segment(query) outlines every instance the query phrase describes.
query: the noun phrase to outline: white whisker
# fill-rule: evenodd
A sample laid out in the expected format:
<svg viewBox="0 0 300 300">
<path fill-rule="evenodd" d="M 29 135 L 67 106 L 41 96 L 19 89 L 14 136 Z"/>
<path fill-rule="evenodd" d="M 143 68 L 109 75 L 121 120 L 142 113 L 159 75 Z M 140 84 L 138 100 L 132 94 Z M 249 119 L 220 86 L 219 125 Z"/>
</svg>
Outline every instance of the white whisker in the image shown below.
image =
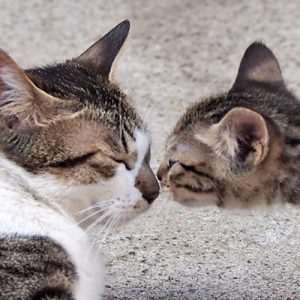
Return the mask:
<svg viewBox="0 0 300 300">
<path fill-rule="evenodd" d="M 103 238 L 101 240 L 102 244 L 104 242 L 106 238 L 108 233 L 109 233 L 109 227 L 111 220 L 115 217 L 112 217 L 108 219 L 107 222 L 106 222 L 101 230 L 101 234 L 103 231 L 104 235 Z"/>
<path fill-rule="evenodd" d="M 84 209 L 77 212 L 76 211 L 76 215 L 81 214 L 85 212 L 94 208 L 97 208 L 106 207 L 110 205 L 111 205 L 112 201 L 113 200 L 108 200 L 106 201 L 102 201 L 99 203 L 95 203 L 97 204 L 88 207 Z"/>
<path fill-rule="evenodd" d="M 111 217 L 105 225 L 100 232 L 97 233 L 97 238 L 104 230 L 104 235 L 101 240 L 101 243 L 98 248 L 97 253 L 97 255 L 99 251 L 103 249 L 102 248 L 107 238 L 107 236 L 116 230 L 116 229 L 120 223 L 120 221 L 122 217 L 119 215 L 117 216 L 115 216 Z"/>
<path fill-rule="evenodd" d="M 101 229 L 101 230 L 98 231 L 96 235 L 96 239 L 98 240 L 100 235 L 104 232 L 105 232 L 106 229 L 108 225 L 113 217 L 110 217 L 105 223 Z M 98 248 L 97 252 L 98 254 L 99 250 L 101 250 L 103 246 L 103 243 L 106 237 L 106 233 L 102 239 L 101 238 L 101 243 Z"/>
<path fill-rule="evenodd" d="M 106 210 L 106 208 L 103 208 L 99 209 L 96 211 L 92 213 L 80 220 L 77 224 L 78 225 L 82 224 L 83 222 L 100 213 Z"/>
<path fill-rule="evenodd" d="M 86 255 L 86 261 L 89 261 L 89 257 L 93 248 L 94 248 L 95 243 L 97 239 L 98 238 L 94 237 L 90 245 Z M 97 253 L 98 255 L 98 250 Z"/>
<path fill-rule="evenodd" d="M 120 216 L 119 214 L 118 216 L 114 216 L 111 222 L 110 227 L 110 234 L 111 234 L 115 231 L 119 224 Z"/>
<path fill-rule="evenodd" d="M 92 249 L 93 249 L 95 244 L 99 237 L 99 236 L 103 231 L 106 225 L 107 224 L 108 224 L 111 218 L 109 218 L 106 222 L 103 228 L 98 232 L 97 232 L 96 236 L 94 236 L 93 240 L 89 248 L 87 255 L 87 259 L 88 259 Z M 102 216 L 92 223 L 85 231 L 86 232 L 94 227 L 99 223 L 105 218 L 109 215 L 110 212 L 109 211 L 105 213 L 106 214 Z M 100 248 L 102 249 L 102 247 L 100 245 L 97 249 L 96 253 L 96 257 L 98 256 Z"/>
<path fill-rule="evenodd" d="M 154 102 L 156 103 L 153 103 L 143 115 L 142 118 L 144 124 L 148 123 L 147 122 L 147 120 L 152 111 L 155 106 L 157 106 L 158 102 Z"/>
<path fill-rule="evenodd" d="M 109 220 L 108 224 L 109 223 L 106 230 L 104 228 L 105 232 L 103 238 L 101 239 L 101 243 L 98 248 L 97 251 L 97 255 L 101 249 L 102 251 L 102 248 L 106 240 L 108 235 L 112 233 L 117 227 L 119 223 L 120 217 L 121 216 L 114 216 Z M 99 234 L 99 232 L 97 235 L 98 238 Z"/>
<path fill-rule="evenodd" d="M 110 212 L 111 211 L 108 211 L 106 212 L 98 218 L 91 224 L 89 225 L 85 231 L 86 232 L 90 231 L 92 229 L 102 222 L 103 220 L 109 216 Z"/>
</svg>

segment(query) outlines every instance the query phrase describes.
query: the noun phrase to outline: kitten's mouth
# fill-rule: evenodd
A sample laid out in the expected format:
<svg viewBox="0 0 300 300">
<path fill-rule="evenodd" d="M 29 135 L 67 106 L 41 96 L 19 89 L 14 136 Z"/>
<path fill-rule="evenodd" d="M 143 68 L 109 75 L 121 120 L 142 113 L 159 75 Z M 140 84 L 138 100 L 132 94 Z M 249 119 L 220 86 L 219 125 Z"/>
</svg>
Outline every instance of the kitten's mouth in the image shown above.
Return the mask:
<svg viewBox="0 0 300 300">
<path fill-rule="evenodd" d="M 182 204 L 184 204 L 186 206 L 192 207 L 199 206 L 199 202 L 195 199 L 191 198 L 188 198 L 181 200 Z"/>
<path fill-rule="evenodd" d="M 201 204 L 197 199 L 189 197 L 187 198 L 174 197 L 173 195 L 173 200 L 182 205 L 189 207 L 197 207 L 201 206 Z"/>
<path fill-rule="evenodd" d="M 183 189 L 179 189 L 175 190 L 170 189 L 171 194 L 173 200 L 185 206 L 190 207 L 199 207 L 213 205 L 218 204 L 218 199 L 215 194 L 208 193 L 198 194 L 192 193 Z"/>
</svg>

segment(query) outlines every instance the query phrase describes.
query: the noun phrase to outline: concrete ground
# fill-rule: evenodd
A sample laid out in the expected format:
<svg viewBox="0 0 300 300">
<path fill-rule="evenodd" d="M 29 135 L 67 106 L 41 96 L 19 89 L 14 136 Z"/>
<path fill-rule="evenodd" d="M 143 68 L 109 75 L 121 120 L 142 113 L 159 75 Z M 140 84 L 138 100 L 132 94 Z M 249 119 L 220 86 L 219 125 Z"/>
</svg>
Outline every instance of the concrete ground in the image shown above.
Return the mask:
<svg viewBox="0 0 300 300">
<path fill-rule="evenodd" d="M 0 18 L 1 48 L 5 49 L 24 67 L 50 63 L 77 55 L 104 33 L 126 17 L 131 21 L 132 27 L 128 47 L 119 63 L 116 79 L 133 100 L 151 128 L 153 137 L 153 167 L 156 171 L 163 154 L 163 147 L 167 134 L 187 105 L 202 97 L 228 89 L 233 82 L 242 53 L 253 40 L 262 39 L 273 49 L 279 60 L 288 86 L 300 97 L 300 70 L 300 5 L 299 1 L 240 1 L 228 0 L 204 1 L 170 0 L 166 1 L 110 0 L 68 1 L 52 0 L 46 1 L 0 0 Z M 219 211 L 215 208 L 187 209 L 169 201 L 166 194 L 162 194 L 151 210 L 124 228 L 118 233 L 108 237 L 103 248 L 107 264 L 107 286 L 105 299 L 300 299 L 300 209 L 282 208 L 266 212 L 258 210 L 245 213 Z"/>
</svg>

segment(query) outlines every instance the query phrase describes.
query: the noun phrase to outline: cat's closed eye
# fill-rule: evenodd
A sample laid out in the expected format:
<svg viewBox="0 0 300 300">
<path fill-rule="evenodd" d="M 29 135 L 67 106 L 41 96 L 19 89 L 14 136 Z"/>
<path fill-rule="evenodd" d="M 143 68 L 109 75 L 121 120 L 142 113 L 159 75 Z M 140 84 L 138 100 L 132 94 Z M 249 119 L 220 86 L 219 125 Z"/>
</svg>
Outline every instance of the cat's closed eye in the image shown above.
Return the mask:
<svg viewBox="0 0 300 300">
<path fill-rule="evenodd" d="M 134 167 L 131 165 L 130 167 L 130 164 L 124 160 L 115 159 L 115 161 L 119 164 L 123 164 L 127 170 L 131 171 Z"/>
</svg>

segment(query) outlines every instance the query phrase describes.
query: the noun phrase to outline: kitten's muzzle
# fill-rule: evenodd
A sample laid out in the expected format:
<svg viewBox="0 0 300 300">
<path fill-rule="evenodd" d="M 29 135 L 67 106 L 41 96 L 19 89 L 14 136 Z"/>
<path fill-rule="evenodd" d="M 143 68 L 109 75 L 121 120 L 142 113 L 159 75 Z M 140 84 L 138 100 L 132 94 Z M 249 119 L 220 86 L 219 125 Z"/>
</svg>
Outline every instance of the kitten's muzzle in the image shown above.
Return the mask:
<svg viewBox="0 0 300 300">
<path fill-rule="evenodd" d="M 163 186 L 170 187 L 168 186 L 167 177 L 168 173 L 173 166 L 179 161 L 171 159 L 170 159 L 162 162 L 157 173 L 157 177 L 159 181 L 160 181 Z"/>
<path fill-rule="evenodd" d="M 168 162 L 168 169 L 170 170 L 178 161 L 177 160 L 169 159 Z"/>
</svg>

